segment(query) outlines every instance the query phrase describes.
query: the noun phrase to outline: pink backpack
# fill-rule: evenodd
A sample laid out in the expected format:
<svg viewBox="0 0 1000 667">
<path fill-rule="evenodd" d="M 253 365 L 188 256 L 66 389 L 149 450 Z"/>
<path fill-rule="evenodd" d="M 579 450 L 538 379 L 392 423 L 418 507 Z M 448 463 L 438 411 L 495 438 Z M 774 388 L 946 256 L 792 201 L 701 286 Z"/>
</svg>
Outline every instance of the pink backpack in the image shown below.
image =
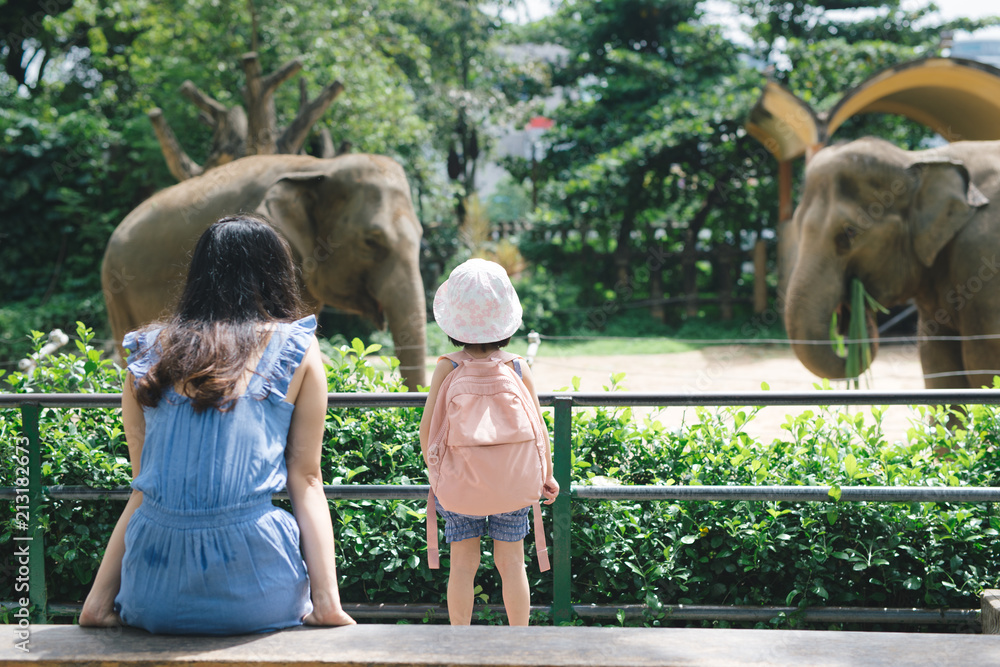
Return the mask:
<svg viewBox="0 0 1000 667">
<path fill-rule="evenodd" d="M 521 358 L 500 350 L 488 358 L 477 360 L 464 351 L 442 356 L 457 366 L 441 384 L 430 423 L 430 435 L 424 454 L 431 488 L 427 508 L 428 562 L 432 570 L 439 567 L 437 518 L 434 501 L 435 495 L 442 507 L 451 512 L 479 516 L 515 511 L 533 505 L 536 547 L 540 571 L 550 569 L 539 502 L 545 479 L 548 433 L 535 407 L 533 398 L 520 378 L 505 362 Z"/>
</svg>

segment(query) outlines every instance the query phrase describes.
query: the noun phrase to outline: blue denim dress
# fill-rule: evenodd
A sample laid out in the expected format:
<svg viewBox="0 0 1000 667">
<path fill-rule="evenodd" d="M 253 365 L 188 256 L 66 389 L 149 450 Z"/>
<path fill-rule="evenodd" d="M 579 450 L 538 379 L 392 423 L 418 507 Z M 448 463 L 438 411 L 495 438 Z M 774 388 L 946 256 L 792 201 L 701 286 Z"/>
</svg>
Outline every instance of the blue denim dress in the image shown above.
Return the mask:
<svg viewBox="0 0 1000 667">
<path fill-rule="evenodd" d="M 144 408 L 146 434 L 139 473 L 131 486 L 143 492 L 143 502 L 131 518 L 126 531 L 121 586 L 115 603 L 124 622 L 154 633 L 227 635 L 266 631 L 298 625 L 312 609 L 309 583 L 300 549 L 298 525 L 291 514 L 273 505 L 271 495 L 285 488 L 287 471 L 284 455 L 294 405 L 284 401 L 290 380 L 311 342 L 317 321 L 311 316 L 293 323 L 281 323 L 273 334 L 246 391 L 227 413 L 212 408 L 196 414 L 187 398 L 167 388 L 157 408 Z M 127 334 L 123 344 L 130 352 L 128 367 L 136 378 L 142 377 L 156 360 L 156 330 Z M 147 349 L 151 354 L 134 354 Z"/>
</svg>

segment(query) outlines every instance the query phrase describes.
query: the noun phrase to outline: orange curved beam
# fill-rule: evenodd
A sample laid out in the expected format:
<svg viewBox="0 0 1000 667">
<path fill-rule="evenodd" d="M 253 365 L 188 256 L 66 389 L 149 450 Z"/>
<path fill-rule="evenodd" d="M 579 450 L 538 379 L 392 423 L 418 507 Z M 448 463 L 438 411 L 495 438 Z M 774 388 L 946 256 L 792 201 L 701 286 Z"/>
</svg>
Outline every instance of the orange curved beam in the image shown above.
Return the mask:
<svg viewBox="0 0 1000 667">
<path fill-rule="evenodd" d="M 1000 140 L 1000 69 L 975 61 L 958 58 L 925 58 L 886 68 L 847 92 L 835 106 L 825 113 L 817 114 L 807 104 L 785 88 L 773 82 L 766 84 L 745 125 L 747 132 L 759 140 L 778 160 L 787 160 L 812 153 L 818 147 L 827 143 L 838 128 L 849 118 L 862 113 L 891 113 L 901 115 L 929 127 L 949 141 L 964 140 Z"/>
<path fill-rule="evenodd" d="M 875 75 L 850 91 L 827 114 L 825 138 L 829 139 L 846 120 L 858 114 L 879 112 L 899 114 L 933 129 L 948 140 L 1000 140 L 1000 70 L 979 62 L 953 58 L 928 58 L 888 68 Z"/>
</svg>

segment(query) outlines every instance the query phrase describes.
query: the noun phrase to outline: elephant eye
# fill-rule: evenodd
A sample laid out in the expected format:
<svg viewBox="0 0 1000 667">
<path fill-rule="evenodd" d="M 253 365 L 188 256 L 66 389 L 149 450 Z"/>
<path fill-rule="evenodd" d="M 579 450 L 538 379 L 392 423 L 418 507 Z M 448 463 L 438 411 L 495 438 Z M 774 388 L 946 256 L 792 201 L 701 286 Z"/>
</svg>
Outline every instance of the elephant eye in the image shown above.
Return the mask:
<svg viewBox="0 0 1000 667">
<path fill-rule="evenodd" d="M 850 249 L 852 241 L 857 235 L 858 231 L 856 228 L 849 226 L 845 226 L 842 232 L 838 234 L 835 239 L 835 244 L 839 252 L 845 252 Z"/>
<path fill-rule="evenodd" d="M 381 258 L 386 252 L 386 244 L 384 236 L 378 233 L 373 233 L 365 236 L 364 241 L 365 247 L 372 255 L 376 260 Z"/>
</svg>

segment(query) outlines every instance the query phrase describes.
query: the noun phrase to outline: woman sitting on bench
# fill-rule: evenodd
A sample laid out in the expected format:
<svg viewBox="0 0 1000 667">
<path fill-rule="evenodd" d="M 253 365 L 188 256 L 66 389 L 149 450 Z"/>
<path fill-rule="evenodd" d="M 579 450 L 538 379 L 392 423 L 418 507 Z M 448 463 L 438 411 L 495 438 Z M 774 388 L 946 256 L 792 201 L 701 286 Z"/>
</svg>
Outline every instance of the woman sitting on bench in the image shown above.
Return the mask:
<svg viewBox="0 0 1000 667">
<path fill-rule="evenodd" d="M 336 574 L 332 523 L 322 483 L 320 460 L 327 396 L 326 377 L 315 335 L 315 316 L 298 319 L 304 312 L 288 244 L 263 220 L 246 214 L 224 218 L 206 230 L 197 244 L 177 313 L 166 323 L 126 334 L 124 345 L 130 352 L 122 402 L 123 420 L 133 471 L 132 494 L 115 528 L 80 617 L 80 625 L 105 626 L 123 623 L 159 634 L 239 634 L 272 630 L 303 624 L 342 625 L 355 623 L 341 608 Z M 287 487 L 294 516 L 272 504 L 272 494 Z"/>
</svg>

